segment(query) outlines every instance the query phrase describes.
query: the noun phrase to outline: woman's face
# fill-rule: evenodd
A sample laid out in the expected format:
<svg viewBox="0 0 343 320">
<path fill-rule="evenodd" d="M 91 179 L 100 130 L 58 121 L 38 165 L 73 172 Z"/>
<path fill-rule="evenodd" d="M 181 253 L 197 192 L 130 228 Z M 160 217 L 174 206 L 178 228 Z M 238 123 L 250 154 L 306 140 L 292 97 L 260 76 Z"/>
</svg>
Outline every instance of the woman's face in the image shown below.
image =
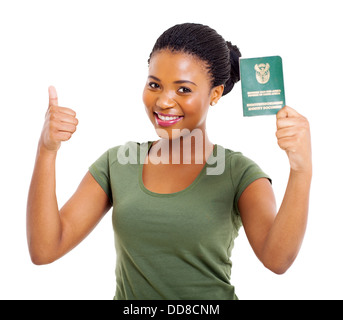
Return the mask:
<svg viewBox="0 0 343 320">
<path fill-rule="evenodd" d="M 205 132 L 207 111 L 212 102 L 217 102 L 222 94 L 223 86 L 216 87 L 211 90 L 211 81 L 205 63 L 199 59 L 188 54 L 182 53 L 173 53 L 168 50 L 163 50 L 154 54 L 150 60 L 149 73 L 143 94 L 143 99 L 147 113 L 158 134 L 162 138 L 167 138 L 172 139 L 180 136 L 179 132 L 184 129 L 188 129 L 191 133 L 194 129 L 201 129 L 203 133 Z"/>
</svg>

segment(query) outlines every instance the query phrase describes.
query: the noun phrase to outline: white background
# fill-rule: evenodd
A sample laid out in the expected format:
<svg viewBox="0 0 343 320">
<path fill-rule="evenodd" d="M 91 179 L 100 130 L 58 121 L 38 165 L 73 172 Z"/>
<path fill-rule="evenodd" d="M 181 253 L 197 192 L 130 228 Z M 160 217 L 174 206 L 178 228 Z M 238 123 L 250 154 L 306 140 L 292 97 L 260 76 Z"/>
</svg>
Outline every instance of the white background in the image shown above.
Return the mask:
<svg viewBox="0 0 343 320">
<path fill-rule="evenodd" d="M 72 195 L 90 165 L 108 148 L 131 140 L 140 142 L 158 139 L 145 113 L 141 97 L 147 74 L 147 60 L 156 39 L 163 31 L 177 23 L 196 22 L 209 25 L 240 48 L 244 57 L 279 55 L 283 58 L 286 96 L 286 103 L 310 119 L 312 134 L 314 171 L 308 227 L 303 246 L 296 261 L 286 274 L 278 276 L 265 269 L 255 256 L 242 229 L 233 251 L 232 282 L 240 299 L 342 299 L 343 263 L 341 246 L 343 240 L 341 146 L 343 52 L 341 42 L 342 22 L 340 1 L 220 1 L 151 1 L 57 0 L 32 1 L 0 0 L 0 134 L 1 139 L 0 222 L 0 299 L 112 299 L 115 292 L 115 252 L 110 212 L 101 222 L 89 237 L 70 253 L 55 263 L 45 266 L 34 266 L 30 261 L 26 241 L 26 199 L 35 158 L 36 148 L 48 102 L 48 85 L 54 85 L 57 89 L 60 105 L 74 109 L 79 119 L 78 129 L 71 140 L 63 145 L 59 152 L 57 166 L 57 192 L 60 207 Z M 227 148 L 240 151 L 255 160 L 272 178 L 277 201 L 280 206 L 288 177 L 288 160 L 275 141 L 275 116 L 244 118 L 242 115 L 240 83 L 209 112 L 207 126 L 210 140 Z"/>
</svg>

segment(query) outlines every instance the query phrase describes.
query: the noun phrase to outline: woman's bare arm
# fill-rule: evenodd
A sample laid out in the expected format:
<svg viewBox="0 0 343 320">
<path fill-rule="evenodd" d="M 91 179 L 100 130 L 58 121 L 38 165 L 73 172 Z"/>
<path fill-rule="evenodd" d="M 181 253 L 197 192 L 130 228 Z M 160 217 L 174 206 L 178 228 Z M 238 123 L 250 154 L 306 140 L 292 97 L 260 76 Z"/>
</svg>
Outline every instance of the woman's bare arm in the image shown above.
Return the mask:
<svg viewBox="0 0 343 320">
<path fill-rule="evenodd" d="M 294 261 L 300 249 L 306 229 L 309 205 L 309 199 L 312 171 L 310 131 L 308 121 L 291 108 L 285 107 L 277 115 L 277 135 L 279 146 L 286 151 L 290 162 L 290 174 L 286 191 L 278 213 L 276 207 L 274 195 L 270 184 L 267 179 L 260 179 L 255 181 L 242 193 L 238 204 L 243 224 L 249 241 L 256 254 L 266 267 L 278 274 L 284 273 Z"/>
<path fill-rule="evenodd" d="M 111 205 L 108 197 L 88 171 L 72 198 L 59 210 L 56 195 L 56 189 L 55 166 L 57 153 L 62 141 L 69 140 L 76 129 L 78 122 L 72 109 L 58 107 L 57 95 L 54 87 L 49 87 L 49 106 L 38 147 L 35 165 L 28 196 L 27 209 L 27 237 L 29 250 L 33 263 L 38 264 L 50 263 L 59 258 L 76 246 L 95 226 L 109 209 Z"/>
</svg>

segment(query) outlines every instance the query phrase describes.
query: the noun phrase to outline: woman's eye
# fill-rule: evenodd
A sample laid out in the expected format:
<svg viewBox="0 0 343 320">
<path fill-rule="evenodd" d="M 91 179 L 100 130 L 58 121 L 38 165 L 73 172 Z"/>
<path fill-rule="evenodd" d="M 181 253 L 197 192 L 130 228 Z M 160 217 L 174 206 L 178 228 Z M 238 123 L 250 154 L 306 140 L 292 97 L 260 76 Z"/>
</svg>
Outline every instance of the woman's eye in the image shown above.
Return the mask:
<svg viewBox="0 0 343 320">
<path fill-rule="evenodd" d="M 188 93 L 192 92 L 191 89 L 190 89 L 186 87 L 181 87 L 181 89 L 180 87 L 178 91 L 181 93 Z"/>
<path fill-rule="evenodd" d="M 150 88 L 154 89 L 158 89 L 159 87 L 159 85 L 158 84 L 154 82 L 150 82 L 149 85 Z"/>
</svg>

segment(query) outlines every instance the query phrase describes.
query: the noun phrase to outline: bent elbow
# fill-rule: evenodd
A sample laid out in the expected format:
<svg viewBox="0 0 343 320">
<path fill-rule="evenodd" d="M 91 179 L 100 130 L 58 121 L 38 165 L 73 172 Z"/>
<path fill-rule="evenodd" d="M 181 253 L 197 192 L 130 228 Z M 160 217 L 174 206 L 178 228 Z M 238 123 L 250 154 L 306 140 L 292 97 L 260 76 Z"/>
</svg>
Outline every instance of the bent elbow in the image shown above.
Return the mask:
<svg viewBox="0 0 343 320">
<path fill-rule="evenodd" d="M 262 260 L 263 265 L 268 269 L 274 273 L 278 275 L 281 275 L 285 273 L 290 268 L 293 263 L 295 258 L 294 257 L 287 259 L 278 259 L 274 257 L 274 259 L 268 259 L 264 261 Z"/>
<path fill-rule="evenodd" d="M 38 257 L 31 257 L 31 261 L 34 265 L 38 266 L 50 264 L 52 261 L 50 262 L 46 260 L 42 259 Z"/>
<path fill-rule="evenodd" d="M 42 257 L 38 255 L 30 255 L 31 259 L 31 261 L 34 265 L 38 266 L 50 264 L 55 261 L 52 259 L 48 259 L 44 257 Z"/>
<path fill-rule="evenodd" d="M 289 266 L 280 266 L 274 265 L 276 266 L 271 266 L 265 265 L 265 267 L 274 273 L 278 275 L 283 275 L 289 268 Z"/>
<path fill-rule="evenodd" d="M 51 264 L 53 261 L 58 260 L 50 255 L 45 254 L 42 252 L 37 252 L 33 250 L 29 250 L 30 257 L 33 264 L 38 266 L 43 265 Z"/>
</svg>

